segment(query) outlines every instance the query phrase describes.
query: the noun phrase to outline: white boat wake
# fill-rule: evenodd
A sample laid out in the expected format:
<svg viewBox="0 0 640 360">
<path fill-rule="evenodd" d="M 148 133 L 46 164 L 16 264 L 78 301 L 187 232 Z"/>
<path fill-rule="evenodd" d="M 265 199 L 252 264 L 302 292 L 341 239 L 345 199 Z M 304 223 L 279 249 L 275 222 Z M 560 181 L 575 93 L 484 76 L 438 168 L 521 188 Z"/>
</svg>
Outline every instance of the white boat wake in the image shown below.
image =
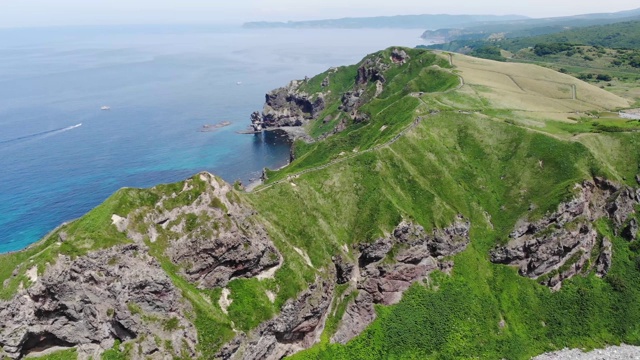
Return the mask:
<svg viewBox="0 0 640 360">
<path fill-rule="evenodd" d="M 0 145 L 9 144 L 23 141 L 36 138 L 42 138 L 50 136 L 56 134 L 65 132 L 82 126 L 82 123 L 80 123 L 75 125 L 48 131 L 27 135 L 11 139 L 0 141 Z"/>
</svg>

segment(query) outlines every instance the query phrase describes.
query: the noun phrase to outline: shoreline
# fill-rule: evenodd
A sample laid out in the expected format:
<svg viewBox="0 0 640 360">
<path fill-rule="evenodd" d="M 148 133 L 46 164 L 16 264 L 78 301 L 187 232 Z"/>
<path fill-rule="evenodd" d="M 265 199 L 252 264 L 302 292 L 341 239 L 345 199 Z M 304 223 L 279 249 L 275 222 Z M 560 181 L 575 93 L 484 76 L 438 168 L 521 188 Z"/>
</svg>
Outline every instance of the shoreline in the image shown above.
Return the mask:
<svg viewBox="0 0 640 360">
<path fill-rule="evenodd" d="M 54 228 L 54 229 L 50 231 L 37 241 L 30 244 L 22 249 L 18 250 L 11 251 L 5 252 L 0 252 L 0 257 L 11 255 L 27 251 L 47 241 L 55 232 L 59 230 L 63 227 L 79 219 L 80 218 L 76 218 L 62 223 Z"/>
<path fill-rule="evenodd" d="M 285 133 L 289 138 L 293 142 L 297 140 L 301 140 L 307 143 L 314 143 L 316 140 L 309 135 L 304 127 L 305 126 L 285 126 L 281 127 L 270 127 L 259 130 L 253 130 L 249 129 L 242 131 L 236 131 L 237 134 L 252 135 L 262 134 L 264 132 L 271 132 L 280 131 Z"/>
</svg>

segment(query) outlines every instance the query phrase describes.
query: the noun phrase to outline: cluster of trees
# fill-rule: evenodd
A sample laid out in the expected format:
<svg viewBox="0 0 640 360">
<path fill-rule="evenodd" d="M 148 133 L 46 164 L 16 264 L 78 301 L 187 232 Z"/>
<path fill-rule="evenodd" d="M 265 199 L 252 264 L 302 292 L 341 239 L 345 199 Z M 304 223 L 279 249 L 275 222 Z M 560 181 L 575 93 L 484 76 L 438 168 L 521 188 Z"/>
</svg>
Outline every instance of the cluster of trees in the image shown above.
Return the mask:
<svg viewBox="0 0 640 360">
<path fill-rule="evenodd" d="M 472 56 L 493 60 L 500 61 L 506 61 L 506 58 L 502 56 L 501 50 L 497 46 L 491 45 L 484 45 L 474 49 L 470 54 Z"/>
<path fill-rule="evenodd" d="M 640 50 L 618 50 L 619 56 L 611 63 L 616 66 L 619 66 L 623 64 L 627 64 L 632 67 L 636 68 L 640 68 Z"/>
<path fill-rule="evenodd" d="M 534 53 L 538 56 L 554 55 L 563 52 L 575 51 L 576 45 L 568 43 L 541 43 L 535 45 L 533 49 Z"/>
<path fill-rule="evenodd" d="M 579 73 L 578 78 L 585 81 L 590 80 L 605 81 L 607 82 L 612 80 L 611 76 L 607 74 L 592 74 L 588 73 L 590 74 L 580 74 Z"/>
</svg>

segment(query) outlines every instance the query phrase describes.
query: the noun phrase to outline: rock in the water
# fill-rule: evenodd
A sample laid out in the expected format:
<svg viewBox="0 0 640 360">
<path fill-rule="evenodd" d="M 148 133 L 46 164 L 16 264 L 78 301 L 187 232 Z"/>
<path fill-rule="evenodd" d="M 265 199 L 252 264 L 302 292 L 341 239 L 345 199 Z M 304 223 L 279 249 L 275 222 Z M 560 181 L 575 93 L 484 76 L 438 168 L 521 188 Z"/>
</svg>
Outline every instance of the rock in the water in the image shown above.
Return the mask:
<svg viewBox="0 0 640 360">
<path fill-rule="evenodd" d="M 186 313 L 191 311 L 188 304 L 154 258 L 148 255 L 146 248 L 139 245 L 127 245 L 95 252 L 73 259 L 62 256 L 40 277 L 32 287 L 19 293 L 10 301 L 0 302 L 0 346 L 9 358 L 17 358 L 47 350 L 52 347 L 78 347 L 79 354 L 96 355 L 113 346 L 115 340 L 139 342 L 142 352 L 135 351 L 131 356 L 135 359 L 162 359 L 183 353 L 192 357 L 196 356 L 197 335 L 194 326 L 186 319 Z M 163 326 L 163 322 L 172 321 L 176 325 L 169 330 Z M 173 350 L 162 347 L 165 342 L 170 343 Z M 156 344 L 154 336 L 161 340 L 161 344 Z M 148 321 L 152 317 L 160 321 Z"/>
<path fill-rule="evenodd" d="M 593 181 L 586 181 L 576 186 L 578 193 L 576 197 L 570 201 L 560 204 L 555 212 L 535 222 L 521 222 L 510 235 L 511 241 L 505 246 L 498 247 L 491 252 L 491 262 L 517 266 L 521 275 L 539 280 L 543 284 L 558 290 L 563 281 L 578 274 L 588 272 L 594 264 L 598 276 L 604 276 L 610 267 L 612 254 L 611 243 L 608 239 L 604 239 L 599 247 L 598 235 L 592 223 L 601 217 L 609 217 L 618 228 L 634 213 L 634 208 L 638 203 L 638 197 L 633 189 L 596 177 Z M 597 254 L 597 258 L 591 259 L 592 254 Z M 633 227 L 632 220 L 628 226 Z"/>
</svg>

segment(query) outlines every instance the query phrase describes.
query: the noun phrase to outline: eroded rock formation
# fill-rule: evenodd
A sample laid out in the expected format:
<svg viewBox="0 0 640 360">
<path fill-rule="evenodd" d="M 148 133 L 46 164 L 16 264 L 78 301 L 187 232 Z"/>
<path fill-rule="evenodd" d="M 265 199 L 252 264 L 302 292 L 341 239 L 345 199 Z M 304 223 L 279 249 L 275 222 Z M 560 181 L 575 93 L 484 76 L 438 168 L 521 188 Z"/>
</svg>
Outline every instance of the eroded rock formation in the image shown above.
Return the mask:
<svg viewBox="0 0 640 360">
<path fill-rule="evenodd" d="M 135 340 L 139 344 L 130 356 L 135 359 L 163 359 L 184 353 L 195 358 L 197 337 L 195 327 L 186 319 L 186 314 L 191 311 L 189 302 L 184 300 L 155 259 L 151 257 L 143 246 L 133 244 L 96 252 L 74 259 L 60 256 L 29 289 L 20 291 L 11 301 L 0 302 L 0 346 L 8 357 L 16 359 L 55 347 L 77 347 L 81 358 L 93 357 L 98 359 L 101 352 L 112 347 L 116 340 L 124 341 Z M 162 347 L 166 343 L 170 344 L 173 350 Z M 165 326 L 169 322 L 173 323 L 171 327 Z"/>
<path fill-rule="evenodd" d="M 637 235 L 637 221 L 631 217 L 635 212 L 634 208 L 640 201 L 640 191 L 599 178 L 592 181 L 586 181 L 576 186 L 577 195 L 570 201 L 560 204 L 554 213 L 534 222 L 522 221 L 510 235 L 510 240 L 507 245 L 498 247 L 491 252 L 491 262 L 517 266 L 521 275 L 539 280 L 543 284 L 558 290 L 563 280 L 573 277 L 577 274 L 589 271 L 593 266 L 599 276 L 605 276 L 611 266 L 612 246 L 609 240 L 598 235 L 593 223 L 604 216 L 610 218 L 619 234 L 633 241 Z"/>
<path fill-rule="evenodd" d="M 265 95 L 265 104 L 262 112 L 254 112 L 251 116 L 252 127 L 256 132 L 266 128 L 289 126 L 301 126 L 310 120 L 316 119 L 326 106 L 324 96 L 321 92 L 312 96 L 299 90 L 301 82 L 293 81 L 288 86 L 276 89 Z M 328 80 L 326 84 L 328 87 Z"/>
<path fill-rule="evenodd" d="M 274 319 L 264 323 L 247 335 L 243 334 L 239 335 L 218 353 L 217 358 L 224 359 L 242 359 L 246 360 L 261 359 L 280 359 L 286 356 L 310 347 L 317 342 L 324 328 L 324 323 L 333 298 L 334 286 L 333 280 L 319 279 L 306 290 L 295 300 L 290 300 L 282 307 L 280 315 Z"/>
<path fill-rule="evenodd" d="M 164 197 L 152 210 L 142 209 L 131 213 L 128 218 L 132 220 L 142 216 L 145 233 L 140 233 L 140 222 L 126 229 L 128 236 L 139 241 L 147 237 L 153 242 L 162 236 L 168 243 L 167 254 L 172 261 L 180 267 L 185 278 L 203 288 L 223 287 L 233 278 L 249 278 L 280 264 L 281 257 L 262 225 L 256 220 L 252 209 L 235 200 L 231 193 L 230 185 L 208 173 L 200 173 L 197 178 L 189 180 L 200 182 L 200 184 L 186 182 L 183 192 L 172 197 Z M 177 198 L 189 193 L 191 186 L 201 186 L 204 182 L 204 190 L 195 194 L 192 200 L 178 206 L 169 205 Z"/>
<path fill-rule="evenodd" d="M 445 271 L 451 270 L 453 263 L 444 259 L 465 250 L 469 242 L 470 223 L 459 216 L 453 225 L 445 229 L 435 230 L 429 235 L 421 226 L 405 222 L 399 224 L 391 236 L 379 239 L 373 243 L 361 244 L 359 248 L 360 253 L 357 270 L 351 272 L 352 276 L 350 280 L 357 284 L 358 294 L 355 300 L 349 304 L 336 333 L 332 338 L 332 342 L 345 343 L 361 333 L 376 317 L 374 304 L 394 305 L 400 301 L 404 292 L 415 282 L 422 280 L 432 271 L 438 269 Z M 344 282 L 345 271 L 339 271 L 345 268 L 344 262 L 341 260 L 335 264 L 338 271 L 338 282 Z M 398 251 L 392 261 L 384 261 L 395 247 Z"/>
</svg>

